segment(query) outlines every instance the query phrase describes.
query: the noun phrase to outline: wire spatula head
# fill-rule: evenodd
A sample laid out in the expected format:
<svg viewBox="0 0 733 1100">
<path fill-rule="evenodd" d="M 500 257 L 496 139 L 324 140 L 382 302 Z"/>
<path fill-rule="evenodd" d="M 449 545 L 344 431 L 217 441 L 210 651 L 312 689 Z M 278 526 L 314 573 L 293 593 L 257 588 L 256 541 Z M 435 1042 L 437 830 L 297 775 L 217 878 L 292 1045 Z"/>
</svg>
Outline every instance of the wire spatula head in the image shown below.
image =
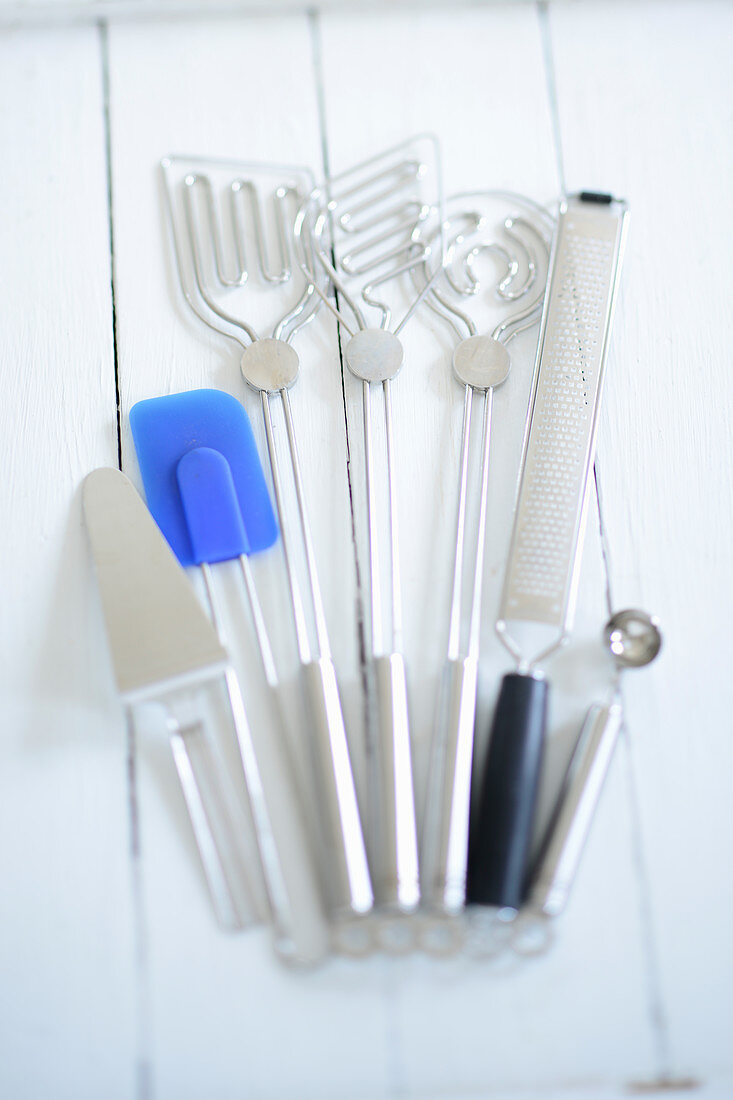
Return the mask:
<svg viewBox="0 0 733 1100">
<path fill-rule="evenodd" d="M 213 563 L 255 553 L 273 545 L 279 533 L 249 419 L 241 403 L 222 391 L 205 389 L 141 401 L 131 408 L 130 422 L 149 509 L 182 565 Z"/>
<path fill-rule="evenodd" d="M 338 307 L 324 294 L 323 300 L 351 334 L 358 330 L 380 328 L 399 333 L 426 294 L 405 277 L 434 252 L 443 260 L 443 206 L 440 152 L 437 139 L 431 134 L 419 134 L 326 180 L 301 208 L 295 222 L 296 254 L 302 269 L 318 290 L 319 276 L 325 271 L 338 293 Z M 429 238 L 417 239 L 418 231 L 428 223 L 433 227 Z"/>
<path fill-rule="evenodd" d="M 161 163 L 167 218 L 171 232 L 175 264 L 186 302 L 204 324 L 245 347 L 264 335 L 289 341 L 314 315 L 321 301 L 292 261 L 292 224 L 296 211 L 315 186 L 311 172 L 304 167 L 236 161 L 186 155 L 165 157 Z M 248 319 L 253 317 L 259 317 L 257 332 Z M 327 280 L 321 276 L 324 292 Z"/>
</svg>

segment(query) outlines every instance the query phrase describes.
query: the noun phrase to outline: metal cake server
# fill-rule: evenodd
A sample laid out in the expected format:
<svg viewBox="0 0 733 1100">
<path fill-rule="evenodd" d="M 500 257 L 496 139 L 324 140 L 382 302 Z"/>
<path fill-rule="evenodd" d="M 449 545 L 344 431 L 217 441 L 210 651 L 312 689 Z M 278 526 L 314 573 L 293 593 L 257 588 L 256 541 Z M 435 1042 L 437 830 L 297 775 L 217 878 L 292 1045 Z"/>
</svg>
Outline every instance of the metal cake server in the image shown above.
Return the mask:
<svg viewBox="0 0 733 1100">
<path fill-rule="evenodd" d="M 204 716 L 197 706 L 195 689 L 221 681 L 230 670 L 228 657 L 184 573 L 130 481 L 117 469 L 99 468 L 86 477 L 83 488 L 84 515 L 94 558 L 116 682 L 122 700 L 129 709 L 141 702 L 159 702 L 165 707 L 172 752 L 218 921 L 223 928 L 238 929 L 255 922 L 242 898 L 249 895 L 243 869 L 234 857 L 237 845 L 229 846 L 223 841 L 236 841 L 236 830 L 229 820 L 221 785 L 222 777 L 211 754 L 190 751 L 194 740 L 204 740 Z M 204 793 L 212 789 L 217 799 L 217 830 Z M 203 760 L 207 761 L 209 784 L 199 773 Z"/>
</svg>

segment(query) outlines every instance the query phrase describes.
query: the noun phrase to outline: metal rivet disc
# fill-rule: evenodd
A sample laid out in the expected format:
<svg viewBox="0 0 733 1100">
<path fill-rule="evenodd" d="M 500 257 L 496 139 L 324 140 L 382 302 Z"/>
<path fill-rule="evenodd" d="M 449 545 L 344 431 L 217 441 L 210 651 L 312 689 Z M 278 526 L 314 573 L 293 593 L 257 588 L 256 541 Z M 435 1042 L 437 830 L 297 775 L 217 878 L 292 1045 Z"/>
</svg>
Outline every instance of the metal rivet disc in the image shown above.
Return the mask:
<svg viewBox="0 0 733 1100">
<path fill-rule="evenodd" d="M 347 343 L 344 353 L 349 370 L 357 377 L 368 382 L 381 382 L 391 379 L 399 372 L 404 360 L 404 349 L 399 339 L 389 331 L 382 329 L 365 329 L 356 333 Z"/>
<path fill-rule="evenodd" d="M 508 375 L 510 367 L 510 356 L 505 346 L 490 336 L 486 335 L 475 335 L 464 340 L 456 347 L 453 357 L 453 369 L 460 382 L 479 390 L 487 390 L 502 384 Z"/>
<path fill-rule="evenodd" d="M 255 341 L 245 349 L 241 359 L 241 370 L 246 382 L 256 390 L 274 393 L 292 386 L 298 377 L 299 367 L 299 359 L 295 350 L 284 341 L 270 338 L 264 338 Z"/>
<path fill-rule="evenodd" d="M 644 611 L 633 609 L 616 612 L 604 627 L 604 640 L 616 662 L 621 668 L 643 667 L 655 659 L 661 649 L 662 637 L 658 620 Z"/>
</svg>

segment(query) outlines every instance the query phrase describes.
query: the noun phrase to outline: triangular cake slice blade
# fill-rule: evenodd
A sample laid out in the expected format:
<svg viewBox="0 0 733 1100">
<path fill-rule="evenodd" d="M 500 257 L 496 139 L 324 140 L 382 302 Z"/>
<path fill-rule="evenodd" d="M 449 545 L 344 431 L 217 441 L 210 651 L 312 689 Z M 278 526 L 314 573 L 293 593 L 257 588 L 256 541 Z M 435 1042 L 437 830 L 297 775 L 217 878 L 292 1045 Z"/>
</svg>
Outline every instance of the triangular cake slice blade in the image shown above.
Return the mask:
<svg viewBox="0 0 733 1100">
<path fill-rule="evenodd" d="M 114 468 L 99 468 L 86 477 L 83 489 L 84 512 L 95 564 L 119 693 L 129 702 L 160 695 L 193 682 L 208 679 L 223 672 L 230 662 L 186 575 L 129 479 Z"/>
</svg>

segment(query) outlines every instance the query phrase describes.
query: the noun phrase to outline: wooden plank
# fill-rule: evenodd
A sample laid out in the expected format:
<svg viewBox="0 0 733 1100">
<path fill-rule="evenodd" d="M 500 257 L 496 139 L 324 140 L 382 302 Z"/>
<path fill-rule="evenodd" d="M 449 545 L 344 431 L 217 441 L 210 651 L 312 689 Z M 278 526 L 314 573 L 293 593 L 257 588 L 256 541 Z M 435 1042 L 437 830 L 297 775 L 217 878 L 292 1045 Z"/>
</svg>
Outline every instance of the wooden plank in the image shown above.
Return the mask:
<svg viewBox="0 0 733 1100">
<path fill-rule="evenodd" d="M 392 1034 L 391 1088 L 397 1093 L 451 1095 L 461 1089 L 483 1096 L 488 1088 L 541 1089 L 596 1080 L 615 1082 L 646 1075 L 653 1065 L 652 1032 L 644 983 L 645 959 L 635 871 L 632 803 L 627 774 L 615 761 L 569 911 L 557 925 L 557 945 L 544 959 L 508 962 L 494 970 L 465 960 L 442 967 L 422 958 L 385 962 L 385 1011 Z M 324 17 L 324 77 L 330 164 L 335 171 L 416 131 L 434 129 L 444 142 L 446 190 L 507 186 L 546 201 L 558 191 L 538 23 L 532 10 L 508 9 L 394 15 L 376 22 L 361 14 Z M 406 367 L 395 388 L 405 595 L 405 627 L 417 772 L 423 777 L 446 635 L 460 429 L 460 392 L 450 376 L 447 335 L 428 322 L 405 329 Z M 532 365 L 533 337 L 512 344 L 513 372 L 496 397 L 485 586 L 480 729 L 486 730 L 499 677 L 509 664 L 492 631 L 506 553 Z M 605 584 L 596 515 L 590 519 L 574 643 L 551 667 L 554 694 L 548 787 L 554 787 L 585 706 L 608 690 L 609 672 L 597 640 L 605 615 Z M 346 379 L 356 515 L 363 509 L 358 385 Z M 599 930 L 606 928 L 613 912 L 614 929 L 599 952 Z M 523 1057 L 519 1035 L 532 1042 L 532 1059 Z M 365 545 L 363 523 L 359 531 L 362 559 Z M 620 911 L 618 898 L 630 899 Z"/>
<path fill-rule="evenodd" d="M 0 117 L 0 141 L 6 153 L 0 180 L 3 321 L 0 360 L 4 381 L 2 410 L 3 622 L 1 658 L 3 733 L 0 743 L 2 862 L 0 970 L 2 977 L 0 1091 L 5 1097 L 126 1098 L 133 1096 L 136 1067 L 136 990 L 125 730 L 114 690 L 81 512 L 80 481 L 93 466 L 116 463 L 117 453 L 102 76 L 98 31 L 90 29 L 5 34 L 0 41 L 0 95 L 9 108 Z"/>
<path fill-rule="evenodd" d="M 157 173 L 158 158 L 172 151 L 311 164 L 321 172 L 321 146 L 308 19 L 299 15 L 278 20 L 194 21 L 146 28 L 118 27 L 111 29 L 112 115 L 117 304 L 125 467 L 138 476 L 126 422 L 130 405 L 142 398 L 206 385 L 221 387 L 241 398 L 250 414 L 263 456 L 265 448 L 258 398 L 243 385 L 237 350 L 209 332 L 187 311 L 170 270 L 169 244 L 163 231 Z M 149 946 L 154 1085 L 161 1097 L 314 1095 L 348 1095 L 357 1065 L 363 1094 L 381 1095 L 387 1078 L 380 968 L 336 962 L 313 976 L 290 975 L 277 966 L 263 932 L 227 938 L 216 931 L 166 748 L 141 737 L 141 844 Z M 291 393 L 316 548 L 349 729 L 357 749 L 361 742 L 361 689 L 356 630 L 356 595 L 349 509 L 341 377 L 334 328 L 325 318 L 297 340 L 303 376 Z M 280 550 L 255 563 L 258 585 L 272 631 L 278 665 L 292 688 L 297 664 Z M 264 752 L 273 732 L 266 715 L 259 663 L 254 655 L 242 669 L 255 733 Z M 221 581 L 232 603 L 242 598 L 231 575 Z M 292 728 L 302 750 L 308 733 L 299 722 Z M 258 306 L 251 320 L 257 327 L 262 319 Z"/>
<path fill-rule="evenodd" d="M 605 523 L 610 547 L 610 594 L 616 606 L 639 605 L 660 614 L 668 642 L 661 658 L 648 672 L 629 675 L 624 684 L 645 871 L 648 938 L 652 942 L 662 1009 L 659 1027 L 661 1072 L 702 1077 L 731 1069 L 726 1023 L 731 1018 L 731 946 L 728 932 L 733 886 L 724 839 L 732 828 L 728 779 L 733 761 L 729 730 L 733 698 L 727 670 L 731 512 L 729 337 L 724 323 L 730 296 L 731 191 L 733 167 L 729 128 L 732 97 L 729 59 L 733 12 L 726 6 L 704 3 L 667 6 L 600 4 L 588 9 L 557 4 L 551 13 L 563 147 L 569 186 L 612 188 L 631 200 L 632 223 L 599 452 Z"/>
<path fill-rule="evenodd" d="M 0 0 L 0 26 L 18 26 L 48 24 L 79 24 L 100 21 L 145 21 L 173 18 L 245 16 L 270 13 L 275 9 L 280 13 L 302 13 L 304 9 L 302 0 L 152 0 L 53 0 Z M 325 0 L 314 7 L 320 10 L 364 7 L 363 0 Z M 445 0 L 401 0 L 401 6 L 440 6 Z M 378 6 L 387 10 L 393 4 L 393 0 L 379 0 Z M 530 4 L 533 0 L 503 0 L 504 3 Z M 485 4 L 494 4 L 498 0 L 478 0 Z M 465 4 L 471 0 L 460 0 Z"/>
</svg>

